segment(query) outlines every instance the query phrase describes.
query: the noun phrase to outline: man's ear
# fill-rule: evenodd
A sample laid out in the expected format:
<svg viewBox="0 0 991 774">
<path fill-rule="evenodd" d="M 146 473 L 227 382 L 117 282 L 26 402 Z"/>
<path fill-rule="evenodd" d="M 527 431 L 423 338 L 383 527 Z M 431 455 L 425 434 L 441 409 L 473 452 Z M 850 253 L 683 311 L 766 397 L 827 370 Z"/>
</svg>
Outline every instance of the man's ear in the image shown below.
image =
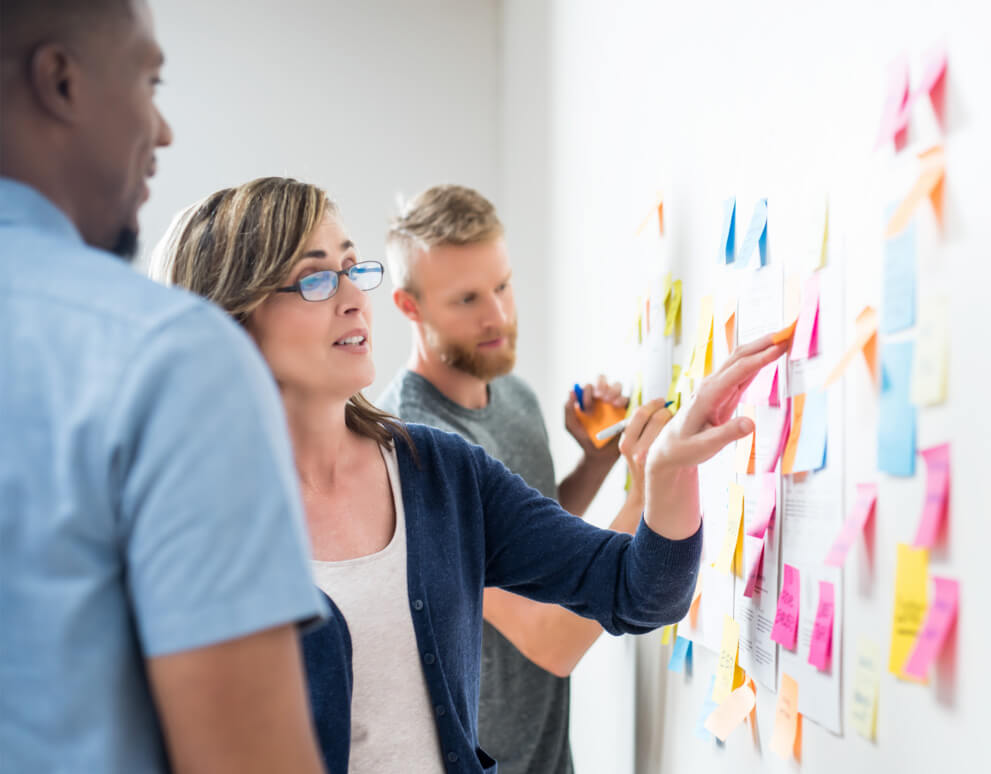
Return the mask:
<svg viewBox="0 0 991 774">
<path fill-rule="evenodd" d="M 421 322 L 421 317 L 418 300 L 407 290 L 400 288 L 396 288 L 393 292 L 392 296 L 394 303 L 399 311 L 408 319 L 412 322 L 417 323 Z"/>
<path fill-rule="evenodd" d="M 43 111 L 55 120 L 65 124 L 75 124 L 79 118 L 82 87 L 82 74 L 77 62 L 63 45 L 56 43 L 45 43 L 38 46 L 30 56 L 28 77 L 31 94 Z"/>
</svg>

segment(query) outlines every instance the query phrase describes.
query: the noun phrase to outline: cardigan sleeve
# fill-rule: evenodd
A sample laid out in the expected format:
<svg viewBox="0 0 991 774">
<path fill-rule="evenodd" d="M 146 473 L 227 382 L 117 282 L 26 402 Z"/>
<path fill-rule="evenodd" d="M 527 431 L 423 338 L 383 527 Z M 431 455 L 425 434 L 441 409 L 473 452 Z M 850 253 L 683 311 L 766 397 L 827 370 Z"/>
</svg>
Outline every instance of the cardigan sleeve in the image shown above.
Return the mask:
<svg viewBox="0 0 991 774">
<path fill-rule="evenodd" d="M 701 529 L 685 540 L 669 540 L 652 531 L 642 519 L 634 536 L 596 527 L 564 511 L 556 501 L 543 496 L 478 447 L 469 447 L 479 484 L 485 525 L 486 585 L 498 586 L 539 601 L 557 603 L 584 617 L 594 618 L 611 634 L 648 632 L 660 626 L 681 620 L 687 613 L 696 584 L 702 548 Z"/>
</svg>

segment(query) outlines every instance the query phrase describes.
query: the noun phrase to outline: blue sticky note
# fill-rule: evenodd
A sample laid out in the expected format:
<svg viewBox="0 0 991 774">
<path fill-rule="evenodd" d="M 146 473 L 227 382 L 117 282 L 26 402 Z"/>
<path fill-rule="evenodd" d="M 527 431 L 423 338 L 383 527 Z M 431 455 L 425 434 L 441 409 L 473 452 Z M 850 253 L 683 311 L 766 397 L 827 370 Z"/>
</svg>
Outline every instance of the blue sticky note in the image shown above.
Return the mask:
<svg viewBox="0 0 991 774">
<path fill-rule="evenodd" d="M 915 472 L 916 448 L 916 409 L 910 399 L 910 390 L 914 345 L 913 341 L 898 341 L 885 343 L 881 355 L 881 386 L 879 404 L 878 466 L 881 471 L 897 476 L 913 476 Z"/>
<path fill-rule="evenodd" d="M 725 264 L 730 264 L 734 262 L 735 258 L 735 225 L 736 203 L 735 197 L 731 197 L 724 202 L 724 208 L 721 245 L 724 254 L 723 256 Z"/>
<path fill-rule="evenodd" d="M 686 666 L 686 662 L 690 664 L 692 651 L 692 641 L 682 637 L 678 636 L 673 646 L 668 665 L 668 671 L 679 672 L 684 670 Z"/>
<path fill-rule="evenodd" d="M 880 328 L 883 333 L 892 333 L 914 326 L 916 321 L 916 231 L 914 223 L 910 223 L 901 233 L 885 241 L 884 249 L 884 266 Z"/>
<path fill-rule="evenodd" d="M 715 738 L 705 727 L 705 723 L 709 716 L 718 706 L 716 702 L 712 700 L 712 695 L 716 678 L 714 674 L 711 678 L 709 686 L 705 694 L 705 699 L 695 727 L 695 736 L 704 741 L 710 741 Z"/>
<path fill-rule="evenodd" d="M 825 466 L 826 460 L 828 413 L 828 397 L 824 389 L 806 394 L 800 432 L 793 468 L 793 472 L 812 471 L 819 470 Z"/>
<path fill-rule="evenodd" d="M 743 267 L 748 264 L 755 249 L 759 250 L 760 265 L 765 267 L 767 259 L 767 229 L 768 211 L 767 198 L 761 198 L 756 204 L 747 230 L 737 262 L 738 267 Z"/>
</svg>

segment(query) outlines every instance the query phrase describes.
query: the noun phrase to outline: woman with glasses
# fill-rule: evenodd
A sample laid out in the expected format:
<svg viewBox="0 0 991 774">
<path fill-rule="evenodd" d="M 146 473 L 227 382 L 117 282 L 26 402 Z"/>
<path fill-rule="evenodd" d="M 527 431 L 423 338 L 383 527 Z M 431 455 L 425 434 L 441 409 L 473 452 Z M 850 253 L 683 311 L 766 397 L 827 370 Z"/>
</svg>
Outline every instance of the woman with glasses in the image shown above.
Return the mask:
<svg viewBox="0 0 991 774">
<path fill-rule="evenodd" d="M 558 603 L 597 621 L 610 633 L 645 632 L 685 616 L 694 589 L 702 546 L 696 466 L 730 442 L 754 431 L 750 420 L 730 420 L 742 391 L 760 368 L 785 352 L 769 338 L 738 348 L 725 365 L 701 384 L 694 401 L 672 421 L 662 402 L 652 402 L 635 412 L 620 445 L 635 475 L 646 476 L 646 514 L 635 536 L 598 529 L 568 514 L 476 447 L 449 433 L 401 422 L 373 407 L 360 393 L 373 381 L 370 291 L 382 283 L 382 263 L 361 258 L 334 206 L 317 187 L 282 178 L 265 178 L 214 194 L 185 214 L 173 228 L 156 275 L 217 302 L 242 324 L 261 350 L 281 391 L 293 445 L 311 542 L 315 582 L 337 604 L 344 627 L 325 627 L 303 638 L 316 729 L 331 772 L 494 772 L 494 762 L 478 748 L 476 730 L 483 586 L 499 586 L 541 601 Z"/>
</svg>

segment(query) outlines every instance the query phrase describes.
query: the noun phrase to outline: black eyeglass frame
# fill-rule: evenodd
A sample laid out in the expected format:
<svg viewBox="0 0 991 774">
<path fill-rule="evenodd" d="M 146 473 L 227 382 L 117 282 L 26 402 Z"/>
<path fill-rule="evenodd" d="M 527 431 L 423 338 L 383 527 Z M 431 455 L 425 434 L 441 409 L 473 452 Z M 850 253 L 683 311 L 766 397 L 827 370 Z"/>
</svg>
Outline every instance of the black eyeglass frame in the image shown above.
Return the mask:
<svg viewBox="0 0 991 774">
<path fill-rule="evenodd" d="M 276 292 L 297 292 L 304 301 L 315 303 L 332 298 L 339 290 L 341 276 L 345 276 L 365 293 L 380 286 L 384 278 L 384 266 L 380 261 L 366 260 L 354 264 L 345 269 L 339 270 L 323 270 L 306 276 L 292 285 L 276 288 Z M 323 298 L 307 299 L 303 292 L 302 281 L 322 274 L 327 275 L 335 275 L 335 283 L 327 296 Z M 362 288 L 350 273 L 359 269 L 367 273 L 371 267 L 375 267 L 377 271 L 378 281 L 373 285 L 367 288 Z"/>
</svg>

